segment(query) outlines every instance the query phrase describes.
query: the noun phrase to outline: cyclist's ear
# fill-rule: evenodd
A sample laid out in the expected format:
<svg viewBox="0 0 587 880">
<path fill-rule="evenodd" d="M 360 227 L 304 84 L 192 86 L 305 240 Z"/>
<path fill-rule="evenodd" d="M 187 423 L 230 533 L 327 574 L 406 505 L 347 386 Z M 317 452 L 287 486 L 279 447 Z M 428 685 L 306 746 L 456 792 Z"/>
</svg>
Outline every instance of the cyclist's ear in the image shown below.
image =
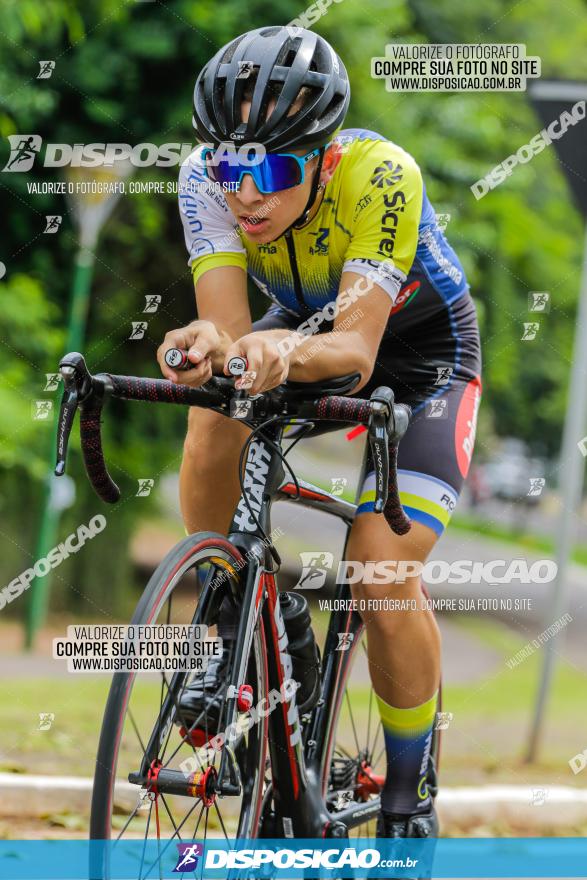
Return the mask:
<svg viewBox="0 0 587 880">
<path fill-rule="evenodd" d="M 334 142 L 328 147 L 324 155 L 320 178 L 321 183 L 326 184 L 330 181 L 342 158 L 343 153 L 341 144 Z"/>
</svg>

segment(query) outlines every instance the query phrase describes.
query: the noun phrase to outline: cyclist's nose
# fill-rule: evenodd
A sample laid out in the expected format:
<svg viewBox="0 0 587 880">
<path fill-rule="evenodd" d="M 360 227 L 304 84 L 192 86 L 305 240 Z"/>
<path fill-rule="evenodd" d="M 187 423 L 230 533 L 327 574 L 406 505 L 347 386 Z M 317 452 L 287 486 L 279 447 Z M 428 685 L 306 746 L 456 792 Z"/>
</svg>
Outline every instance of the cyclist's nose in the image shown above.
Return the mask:
<svg viewBox="0 0 587 880">
<path fill-rule="evenodd" d="M 238 192 L 238 200 L 246 210 L 258 207 L 263 203 L 263 196 L 258 189 L 250 173 L 245 173 L 241 180 Z"/>
</svg>

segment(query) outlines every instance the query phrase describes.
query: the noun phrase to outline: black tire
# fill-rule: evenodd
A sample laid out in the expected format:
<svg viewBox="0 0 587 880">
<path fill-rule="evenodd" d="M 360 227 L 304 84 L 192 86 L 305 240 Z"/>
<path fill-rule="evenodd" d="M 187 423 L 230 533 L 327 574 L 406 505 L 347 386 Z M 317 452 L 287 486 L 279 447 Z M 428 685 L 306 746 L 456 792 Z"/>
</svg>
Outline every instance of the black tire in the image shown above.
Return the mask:
<svg viewBox="0 0 587 880">
<path fill-rule="evenodd" d="M 222 809 L 231 802 L 235 812 L 227 822 L 221 813 L 216 799 L 209 805 L 195 796 L 163 795 L 148 790 L 146 808 L 139 807 L 139 789 L 137 785 L 135 808 L 131 808 L 133 791 L 120 775 L 138 771 L 150 738 L 155 736 L 157 758 L 172 770 L 195 751 L 190 739 L 174 721 L 179 712 L 176 701 L 191 674 L 175 671 L 168 682 L 165 673 L 114 673 L 104 715 L 97 757 L 91 811 L 90 836 L 92 840 L 111 840 L 115 837 L 136 838 L 139 825 L 145 825 L 144 840 L 151 836 L 189 840 L 219 829 L 222 837 L 253 837 L 257 836 L 264 784 L 267 736 L 266 721 L 250 728 L 233 751 L 242 782 L 240 797 L 222 797 Z M 239 580 L 246 569 L 240 552 L 218 533 L 202 533 L 185 538 L 162 561 L 148 583 L 131 621 L 135 625 L 171 622 L 215 625 L 220 605 L 229 592 L 238 595 Z M 254 634 L 247 666 L 247 682 L 252 685 L 254 704 L 267 694 L 267 662 L 262 627 L 260 620 Z M 107 859 L 103 857 L 99 871 L 94 865 L 92 877 L 109 877 Z M 172 810 L 177 802 L 188 813 L 181 823 L 176 822 Z M 220 571 L 223 575 L 215 590 L 209 583 Z M 195 812 L 198 818 L 195 830 L 187 817 Z M 218 767 L 215 752 L 208 765 Z M 195 580 L 186 590 L 186 581 L 195 575 Z M 159 829 L 162 818 L 165 834 Z M 136 709 L 131 705 L 134 695 Z"/>
</svg>

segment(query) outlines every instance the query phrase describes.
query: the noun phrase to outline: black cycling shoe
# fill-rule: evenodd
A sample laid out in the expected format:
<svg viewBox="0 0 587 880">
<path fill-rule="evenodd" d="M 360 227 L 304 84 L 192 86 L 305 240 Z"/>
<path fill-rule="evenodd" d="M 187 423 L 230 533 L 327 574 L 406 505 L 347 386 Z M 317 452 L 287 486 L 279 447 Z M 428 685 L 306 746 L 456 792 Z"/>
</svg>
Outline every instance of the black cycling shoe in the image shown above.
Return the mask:
<svg viewBox="0 0 587 880">
<path fill-rule="evenodd" d="M 439 824 L 435 808 L 432 806 L 429 812 L 424 814 L 415 814 L 410 816 L 400 815 L 381 810 L 378 816 L 376 834 L 376 838 L 438 838 Z"/>
<path fill-rule="evenodd" d="M 225 698 L 226 685 L 224 678 L 228 662 L 232 649 L 232 642 L 225 639 L 223 643 L 223 652 L 221 657 L 209 659 L 207 669 L 186 686 L 179 699 L 179 709 L 176 714 L 176 723 L 189 729 L 197 722 L 196 727 L 203 730 L 212 735 L 217 733 Z"/>
</svg>

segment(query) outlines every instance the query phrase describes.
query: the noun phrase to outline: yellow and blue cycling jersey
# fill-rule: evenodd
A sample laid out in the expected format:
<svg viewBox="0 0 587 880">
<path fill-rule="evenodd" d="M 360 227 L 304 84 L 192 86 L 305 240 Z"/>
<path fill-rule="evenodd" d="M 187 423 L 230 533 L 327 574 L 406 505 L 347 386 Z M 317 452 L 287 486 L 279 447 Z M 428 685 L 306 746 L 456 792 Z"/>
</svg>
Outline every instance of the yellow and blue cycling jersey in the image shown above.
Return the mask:
<svg viewBox="0 0 587 880">
<path fill-rule="evenodd" d="M 273 304 L 255 328 L 293 327 L 337 297 L 344 270 L 366 275 L 383 262 L 392 263 L 392 270 L 378 275 L 377 282 L 390 296 L 390 312 L 372 378 L 359 395 L 366 396 L 378 385 L 391 385 L 398 400 L 410 404 L 415 414 L 398 454 L 400 497 L 410 516 L 440 533 L 448 521 L 469 466 L 480 393 L 480 350 L 475 311 L 462 265 L 438 225 L 416 161 L 406 151 L 376 133 L 361 129 L 346 129 L 337 136 L 344 145 L 343 157 L 326 189 L 319 210 L 310 222 L 268 244 L 258 244 L 244 236 L 221 193 L 207 187 L 197 148 L 181 168 L 179 205 L 194 283 L 209 269 L 228 265 L 242 267 Z M 369 474 L 361 491 L 360 512 L 374 509 Z M 327 332 L 332 326 L 324 322 L 320 331 Z"/>
</svg>

